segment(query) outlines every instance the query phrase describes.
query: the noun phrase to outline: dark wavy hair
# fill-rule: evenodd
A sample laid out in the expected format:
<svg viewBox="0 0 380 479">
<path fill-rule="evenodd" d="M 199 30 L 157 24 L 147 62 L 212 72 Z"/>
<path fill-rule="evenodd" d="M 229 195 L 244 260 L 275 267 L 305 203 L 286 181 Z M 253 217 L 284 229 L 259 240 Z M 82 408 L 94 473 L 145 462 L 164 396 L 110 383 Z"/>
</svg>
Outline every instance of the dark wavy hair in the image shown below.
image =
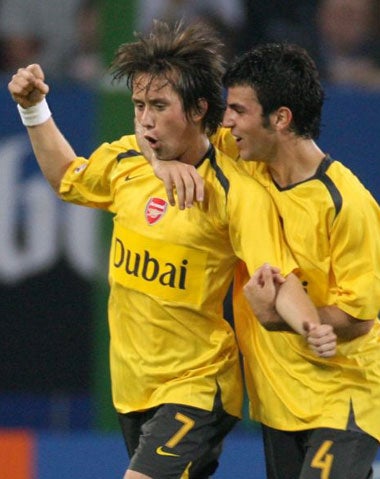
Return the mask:
<svg viewBox="0 0 380 479">
<path fill-rule="evenodd" d="M 136 41 L 130 43 L 122 44 L 117 51 L 111 67 L 113 79 L 119 81 L 124 79 L 128 88 L 132 91 L 134 79 L 141 73 L 150 75 L 152 80 L 156 78 L 165 79 L 173 88 L 179 96 L 182 102 L 184 111 L 188 119 L 192 112 L 202 113 L 200 99 L 206 100 L 208 107 L 203 119 L 203 129 L 209 133 L 214 133 L 222 120 L 224 109 L 222 78 L 225 70 L 223 57 L 221 53 L 223 45 L 212 29 L 201 23 L 185 26 L 182 21 L 172 25 L 155 19 L 151 32 L 146 35 L 135 33 Z"/>
<path fill-rule="evenodd" d="M 245 85 L 253 88 L 263 109 L 264 124 L 269 125 L 269 115 L 282 106 L 286 106 L 292 111 L 293 117 L 290 127 L 293 132 L 301 137 L 314 139 L 318 138 L 320 131 L 321 117 L 324 95 L 317 68 L 313 60 L 304 49 L 294 44 L 278 43 L 266 43 L 258 46 L 238 57 L 227 70 L 223 78 L 223 83 L 226 88 Z"/>
</svg>

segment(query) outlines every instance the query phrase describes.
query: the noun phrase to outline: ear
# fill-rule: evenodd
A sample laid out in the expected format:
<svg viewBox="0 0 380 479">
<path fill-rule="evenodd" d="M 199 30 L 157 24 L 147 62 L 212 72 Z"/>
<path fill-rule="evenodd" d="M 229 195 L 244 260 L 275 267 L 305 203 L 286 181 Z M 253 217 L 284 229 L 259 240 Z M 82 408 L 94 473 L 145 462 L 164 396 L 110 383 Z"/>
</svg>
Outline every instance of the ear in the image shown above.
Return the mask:
<svg viewBox="0 0 380 479">
<path fill-rule="evenodd" d="M 201 121 L 205 115 L 208 109 L 208 103 L 205 98 L 200 98 L 198 101 L 198 109 L 193 111 L 191 116 L 194 122 Z"/>
<path fill-rule="evenodd" d="M 272 126 L 277 129 L 282 130 L 288 129 L 290 124 L 291 124 L 293 118 L 292 111 L 287 107 L 281 106 L 283 107 L 278 108 L 271 116 L 271 118 Z"/>
</svg>

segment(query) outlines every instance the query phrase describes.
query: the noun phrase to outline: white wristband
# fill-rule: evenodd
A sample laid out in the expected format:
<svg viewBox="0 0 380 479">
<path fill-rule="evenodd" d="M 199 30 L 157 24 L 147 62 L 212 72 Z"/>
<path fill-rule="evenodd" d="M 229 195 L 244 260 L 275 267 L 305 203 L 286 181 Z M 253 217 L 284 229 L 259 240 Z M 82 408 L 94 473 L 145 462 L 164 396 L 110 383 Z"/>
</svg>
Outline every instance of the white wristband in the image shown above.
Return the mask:
<svg viewBox="0 0 380 479">
<path fill-rule="evenodd" d="M 17 104 L 17 106 L 23 125 L 28 127 L 33 126 L 39 125 L 43 123 L 48 120 L 51 116 L 51 112 L 47 103 L 45 97 L 43 100 L 35 105 L 28 108 L 24 108 Z"/>
</svg>

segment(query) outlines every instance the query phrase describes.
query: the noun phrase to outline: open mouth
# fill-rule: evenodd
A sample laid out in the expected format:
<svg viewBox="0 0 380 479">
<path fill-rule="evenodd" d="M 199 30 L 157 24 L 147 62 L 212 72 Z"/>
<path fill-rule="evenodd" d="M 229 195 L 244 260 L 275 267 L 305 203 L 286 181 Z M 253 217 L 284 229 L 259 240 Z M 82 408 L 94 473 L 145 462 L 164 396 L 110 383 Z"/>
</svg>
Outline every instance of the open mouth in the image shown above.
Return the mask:
<svg viewBox="0 0 380 479">
<path fill-rule="evenodd" d="M 144 139 L 148 142 L 151 148 L 153 149 L 157 148 L 158 144 L 158 140 L 150 136 L 146 135 L 144 135 Z"/>
</svg>

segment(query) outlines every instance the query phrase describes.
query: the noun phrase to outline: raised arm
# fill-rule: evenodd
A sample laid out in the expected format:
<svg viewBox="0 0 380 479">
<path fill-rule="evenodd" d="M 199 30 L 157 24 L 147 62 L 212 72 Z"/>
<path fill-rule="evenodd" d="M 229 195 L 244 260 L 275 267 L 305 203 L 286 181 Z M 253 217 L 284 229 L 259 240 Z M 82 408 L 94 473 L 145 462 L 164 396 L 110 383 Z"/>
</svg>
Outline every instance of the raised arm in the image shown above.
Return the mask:
<svg viewBox="0 0 380 479">
<path fill-rule="evenodd" d="M 58 193 L 62 177 L 70 164 L 76 156 L 74 151 L 58 128 L 53 120 L 45 98 L 49 91 L 49 86 L 45 83 L 44 72 L 38 64 L 32 64 L 25 68 L 21 68 L 13 76 L 8 86 L 9 91 L 12 97 L 17 104 L 23 124 L 27 127 L 27 129 L 34 153 L 43 174 L 54 190 Z"/>
</svg>

